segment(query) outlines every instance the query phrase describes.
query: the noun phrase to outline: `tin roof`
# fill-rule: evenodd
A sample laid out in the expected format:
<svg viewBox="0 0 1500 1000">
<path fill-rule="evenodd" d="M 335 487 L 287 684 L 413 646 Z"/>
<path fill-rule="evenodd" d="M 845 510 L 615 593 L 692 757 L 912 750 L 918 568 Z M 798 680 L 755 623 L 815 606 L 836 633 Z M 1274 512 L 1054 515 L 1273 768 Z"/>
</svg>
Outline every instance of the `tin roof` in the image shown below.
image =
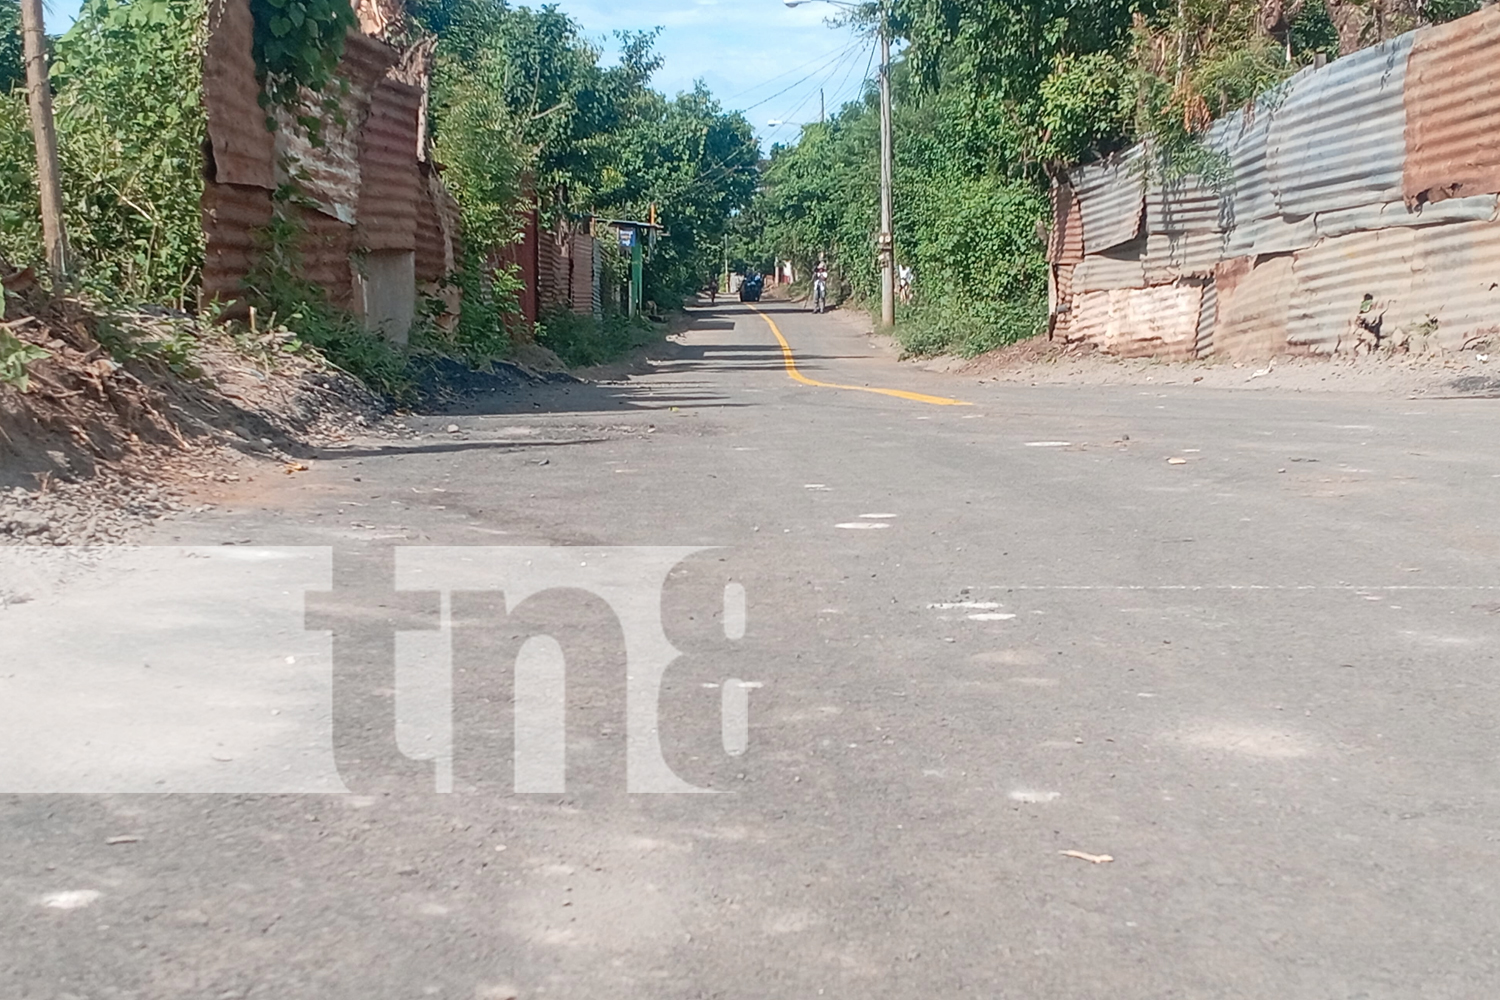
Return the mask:
<svg viewBox="0 0 1500 1000">
<path fill-rule="evenodd" d="M 1406 112 L 1404 94 L 1407 60 L 1414 37 L 1409 33 L 1339 59 L 1298 79 L 1288 92 L 1285 103 L 1273 113 L 1268 141 L 1268 165 L 1281 214 L 1291 217 L 1400 200 L 1405 159 Z"/>
<path fill-rule="evenodd" d="M 274 135 L 266 126 L 266 113 L 258 104 L 260 89 L 252 56 L 253 21 L 247 0 L 227 0 L 207 6 L 209 31 L 203 61 L 203 98 L 213 162 L 213 182 L 274 189 Z"/>
<path fill-rule="evenodd" d="M 1079 202 L 1084 253 L 1094 254 L 1133 240 L 1140 233 L 1145 193 L 1145 150 L 1138 145 L 1123 153 L 1115 154 L 1098 163 L 1073 169 L 1069 178 Z"/>
<path fill-rule="evenodd" d="M 1500 8 L 1490 7 L 1462 19 L 1417 32 L 1410 56 L 1405 89 L 1407 157 L 1402 185 L 1405 201 L 1414 204 L 1500 191 L 1500 128 L 1500 87 L 1496 87 L 1496 56 L 1500 51 Z"/>
<path fill-rule="evenodd" d="M 1288 304 L 1291 296 L 1293 279 L 1291 256 L 1273 256 L 1257 264 L 1255 257 L 1240 257 L 1222 261 L 1216 273 L 1217 312 L 1213 337 L 1214 353 L 1236 361 L 1267 358 L 1285 350 L 1287 341 Z"/>
</svg>

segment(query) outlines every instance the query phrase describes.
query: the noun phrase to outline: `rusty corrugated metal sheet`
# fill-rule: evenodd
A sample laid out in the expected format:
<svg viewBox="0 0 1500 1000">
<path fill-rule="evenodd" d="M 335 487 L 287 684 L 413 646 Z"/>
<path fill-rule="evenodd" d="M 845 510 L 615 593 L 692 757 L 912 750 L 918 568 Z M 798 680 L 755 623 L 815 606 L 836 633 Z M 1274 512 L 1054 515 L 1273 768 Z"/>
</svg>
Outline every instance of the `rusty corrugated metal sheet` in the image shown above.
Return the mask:
<svg viewBox="0 0 1500 1000">
<path fill-rule="evenodd" d="M 1405 228 L 1357 233 L 1329 240 L 1293 255 L 1294 284 L 1288 320 L 1288 346 L 1291 350 L 1322 354 L 1354 350 L 1361 337 L 1356 321 L 1375 321 L 1398 325 L 1405 319 L 1402 312 L 1411 299 L 1413 253 L 1416 230 Z M 1369 306 L 1361 308 L 1368 295 Z"/>
<path fill-rule="evenodd" d="M 1075 265 L 1059 264 L 1052 266 L 1049 284 L 1050 338 L 1067 340 L 1068 329 L 1074 295 L 1072 281 Z"/>
<path fill-rule="evenodd" d="M 1405 155 L 1406 117 L 1404 95 L 1407 61 L 1414 37 L 1409 33 L 1337 60 L 1301 79 L 1273 115 L 1268 143 L 1268 165 L 1281 214 L 1292 217 L 1401 200 Z"/>
<path fill-rule="evenodd" d="M 293 171 L 303 194 L 324 213 L 350 226 L 356 222 L 360 185 L 359 140 L 373 90 L 389 68 L 397 62 L 398 54 L 392 47 L 352 30 L 346 37 L 345 49 L 337 74 L 349 87 L 337 97 L 343 125 L 325 118 L 321 130 L 322 146 L 315 146 L 287 110 L 277 107 L 276 155 L 279 170 L 287 167 Z"/>
<path fill-rule="evenodd" d="M 227 303 L 237 299 L 242 292 L 241 281 L 256 261 L 258 233 L 270 223 L 272 216 L 271 192 L 262 187 L 205 182 L 201 205 L 201 216 L 205 239 L 205 255 L 200 293 L 204 302 L 216 300 Z"/>
<path fill-rule="evenodd" d="M 1214 349 L 1214 330 L 1217 317 L 1217 309 L 1218 291 L 1216 283 L 1211 279 L 1204 284 L 1195 335 L 1194 356 L 1198 358 L 1206 357 L 1212 354 Z"/>
<path fill-rule="evenodd" d="M 1314 70 L 1306 69 L 1259 97 L 1248 109 L 1234 112 L 1222 119 L 1224 140 L 1228 148 L 1229 182 L 1228 221 L 1231 227 L 1226 243 L 1226 254 L 1239 256 L 1255 253 L 1287 252 L 1309 246 L 1318 239 L 1310 216 L 1288 219 L 1282 215 L 1272 183 L 1267 154 L 1269 135 L 1277 108 Z"/>
<path fill-rule="evenodd" d="M 1087 255 L 1075 266 L 1072 275 L 1072 287 L 1075 292 L 1088 292 L 1131 287 L 1145 287 L 1147 283 L 1145 260 L 1147 245 L 1146 238 L 1137 240 L 1111 248 L 1102 253 Z"/>
<path fill-rule="evenodd" d="M 1136 289 L 1118 289 L 1082 293 L 1074 297 L 1074 314 L 1069 322 L 1068 341 L 1093 343 L 1102 351 L 1120 357 L 1159 357 L 1169 359 L 1188 359 L 1195 355 L 1200 311 L 1204 289 L 1199 283 Z"/>
<path fill-rule="evenodd" d="M 358 207 L 358 243 L 367 250 L 411 250 L 415 249 L 418 208 L 424 196 L 417 158 L 420 90 L 391 79 L 384 79 L 374 87 L 359 143 L 360 189 Z"/>
<path fill-rule="evenodd" d="M 1084 257 L 1082 219 L 1077 198 L 1072 187 L 1067 181 L 1054 178 L 1051 185 L 1052 226 L 1048 234 L 1047 258 L 1051 263 L 1072 265 L 1077 263 Z"/>
<path fill-rule="evenodd" d="M 1212 231 L 1168 235 L 1154 234 L 1147 237 L 1147 246 L 1144 262 L 1144 271 L 1148 285 L 1166 284 L 1181 278 L 1211 276 L 1223 255 L 1223 234 Z"/>
<path fill-rule="evenodd" d="M 570 287 L 571 307 L 573 312 L 580 315 L 592 315 L 595 295 L 593 262 L 594 254 L 594 238 L 586 232 L 575 232 L 571 239 L 570 257 L 571 269 Z"/>
<path fill-rule="evenodd" d="M 1073 169 L 1069 178 L 1079 203 L 1084 252 L 1092 255 L 1135 239 L 1140 231 L 1145 193 L 1145 155 L 1143 147 L 1137 146 L 1125 152 L 1114 155 L 1099 163 Z"/>
<path fill-rule="evenodd" d="M 1235 360 L 1252 360 L 1272 357 L 1285 351 L 1287 345 L 1289 304 L 1293 287 L 1292 256 L 1280 255 L 1267 258 L 1241 257 L 1223 261 L 1216 272 L 1215 281 L 1217 306 L 1213 337 L 1213 354 Z"/>
<path fill-rule="evenodd" d="M 210 180 L 223 184 L 248 185 L 268 189 L 274 188 L 274 135 L 265 127 L 266 113 L 258 104 L 260 90 L 251 53 L 253 23 L 248 0 L 225 0 L 208 6 L 209 33 L 203 63 L 203 97 L 213 161 Z"/>
<path fill-rule="evenodd" d="M 1331 238 L 1358 231 L 1404 227 L 1424 227 L 1474 221 L 1490 221 L 1496 216 L 1497 195 L 1487 194 L 1421 205 L 1409 209 L 1405 202 L 1395 202 L 1329 212 L 1319 212 L 1313 219 L 1318 236 Z"/>
<path fill-rule="evenodd" d="M 446 241 L 429 184 L 423 183 L 417 205 L 415 239 L 415 271 L 418 282 L 429 283 L 441 281 L 449 272 Z"/>
<path fill-rule="evenodd" d="M 1449 352 L 1463 350 L 1500 333 L 1500 224 L 1486 222 L 1418 229 L 1415 235 L 1412 299 L 1400 313 L 1413 340 L 1411 350 L 1439 348 Z M 1416 344 L 1419 333 L 1428 343 Z"/>
<path fill-rule="evenodd" d="M 1417 32 L 1409 60 L 1405 90 L 1407 157 L 1402 185 L 1405 202 L 1413 205 L 1500 191 L 1500 79 L 1496 71 L 1496 58 L 1500 51 L 1500 8 L 1492 7 L 1449 23 Z"/>
<path fill-rule="evenodd" d="M 343 308 L 350 308 L 353 304 L 353 274 L 351 268 L 351 255 L 355 247 L 355 229 L 320 211 L 298 205 L 295 209 L 302 232 L 299 248 L 302 259 L 302 279 L 324 291 L 330 303 Z"/>
</svg>

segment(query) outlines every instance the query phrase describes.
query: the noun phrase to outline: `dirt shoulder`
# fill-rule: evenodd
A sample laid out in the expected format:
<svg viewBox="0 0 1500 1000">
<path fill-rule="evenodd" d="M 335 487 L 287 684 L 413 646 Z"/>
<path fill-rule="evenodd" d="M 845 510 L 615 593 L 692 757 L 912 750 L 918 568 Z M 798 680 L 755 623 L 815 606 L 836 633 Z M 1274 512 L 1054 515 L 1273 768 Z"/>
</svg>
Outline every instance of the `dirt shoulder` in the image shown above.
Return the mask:
<svg viewBox="0 0 1500 1000">
<path fill-rule="evenodd" d="M 992 382 L 1038 385 L 1185 385 L 1246 391 L 1372 393 L 1412 397 L 1500 397 L 1500 356 L 1468 351 L 1456 355 L 1312 356 L 1285 356 L 1266 361 L 1233 362 L 1226 360 L 1165 361 L 1153 359 L 1120 359 L 1077 345 L 1067 346 L 1038 337 L 970 359 L 950 357 L 910 360 L 916 367 Z"/>
</svg>

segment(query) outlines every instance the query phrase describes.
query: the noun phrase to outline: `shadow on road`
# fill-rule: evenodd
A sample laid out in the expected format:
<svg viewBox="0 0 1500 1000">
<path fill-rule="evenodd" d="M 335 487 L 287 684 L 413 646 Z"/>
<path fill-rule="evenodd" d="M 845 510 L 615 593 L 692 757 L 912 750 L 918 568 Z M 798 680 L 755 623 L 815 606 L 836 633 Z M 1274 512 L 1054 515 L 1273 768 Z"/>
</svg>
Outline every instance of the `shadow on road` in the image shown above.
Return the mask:
<svg viewBox="0 0 1500 1000">
<path fill-rule="evenodd" d="M 740 332 L 755 342 L 685 343 L 668 339 L 650 349 L 631 370 L 610 381 L 550 380 L 519 384 L 498 381 L 492 386 L 477 385 L 460 397 L 422 407 L 420 412 L 437 415 L 493 415 L 537 413 L 611 413 L 703 408 L 744 407 L 754 404 L 729 400 L 720 390 L 716 376 L 729 373 L 784 371 L 785 363 L 781 347 L 769 338 L 769 331 L 743 321 L 757 318 L 745 308 L 735 305 L 690 308 L 692 320 L 685 333 Z M 857 356 L 798 352 L 798 365 L 816 367 L 819 362 L 844 360 Z M 767 303 L 761 309 L 771 314 L 805 312 L 794 305 Z M 648 374 L 655 376 L 649 380 L 634 377 Z"/>
</svg>

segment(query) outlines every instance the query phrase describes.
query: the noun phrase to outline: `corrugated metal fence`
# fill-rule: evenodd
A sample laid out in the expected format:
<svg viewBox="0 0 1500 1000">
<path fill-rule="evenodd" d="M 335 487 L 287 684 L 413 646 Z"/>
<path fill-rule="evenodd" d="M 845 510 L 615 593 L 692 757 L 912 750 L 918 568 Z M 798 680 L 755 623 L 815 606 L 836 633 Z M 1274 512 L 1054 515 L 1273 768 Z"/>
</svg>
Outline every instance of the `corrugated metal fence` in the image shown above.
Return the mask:
<svg viewBox="0 0 1500 1000">
<path fill-rule="evenodd" d="M 1457 351 L 1500 333 L 1500 222 L 1496 221 L 1500 176 L 1500 92 L 1491 67 L 1500 57 L 1500 6 L 1444 25 L 1415 31 L 1293 77 L 1246 108 L 1214 123 L 1202 141 L 1223 164 L 1222 177 L 1164 180 L 1157 159 L 1145 145 L 1072 171 L 1053 186 L 1053 228 L 1047 251 L 1052 268 L 1053 335 L 1125 356 L 1260 358 L 1283 352 L 1327 353 L 1377 350 Z"/>
<path fill-rule="evenodd" d="M 248 0 L 225 0 L 210 6 L 204 80 L 208 130 L 202 215 L 206 244 L 202 297 L 232 303 L 243 295 L 245 278 L 252 273 L 273 216 L 272 192 L 293 179 L 299 196 L 291 210 L 300 230 L 301 276 L 322 289 L 334 305 L 354 310 L 370 326 L 404 342 L 421 292 L 441 297 L 453 314 L 459 304 L 454 289 L 442 287 L 462 255 L 457 207 L 428 158 L 423 126 L 430 59 L 412 59 L 369 33 L 350 31 L 337 74 L 346 85 L 337 92 L 338 112 L 324 116 L 317 144 L 282 110 L 275 111 L 276 128 L 268 129 L 251 53 L 253 26 Z M 522 315 L 530 322 L 551 306 L 590 312 L 597 293 L 572 275 L 589 273 L 593 249 L 587 233 L 564 238 L 538 231 L 534 212 L 518 244 L 495 250 L 496 262 L 515 263 L 524 286 Z M 399 0 L 366 0 L 357 5 L 362 28 L 379 33 L 403 15 Z M 575 255 L 585 262 L 580 270 L 567 267 Z M 542 280 L 561 270 L 560 285 Z"/>
</svg>

